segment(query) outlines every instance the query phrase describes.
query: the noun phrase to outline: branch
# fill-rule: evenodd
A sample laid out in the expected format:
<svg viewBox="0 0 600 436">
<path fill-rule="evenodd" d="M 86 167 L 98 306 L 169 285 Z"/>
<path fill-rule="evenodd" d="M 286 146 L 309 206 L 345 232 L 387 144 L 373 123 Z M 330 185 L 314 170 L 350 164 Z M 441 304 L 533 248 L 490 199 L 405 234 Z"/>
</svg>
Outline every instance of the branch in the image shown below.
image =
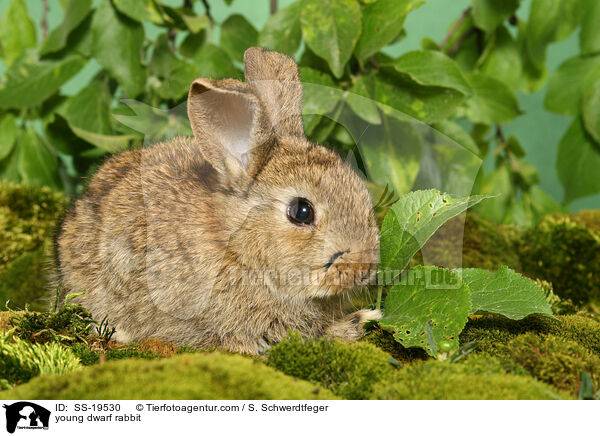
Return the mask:
<svg viewBox="0 0 600 436">
<path fill-rule="evenodd" d="M 476 28 L 472 27 L 466 32 L 459 37 L 459 38 L 452 47 L 448 50 L 446 54 L 450 56 L 454 55 L 458 50 L 464 41 L 467 39 L 476 32 Z"/>
<path fill-rule="evenodd" d="M 277 0 L 270 0 L 270 14 L 272 15 L 276 13 L 278 9 L 278 4 Z"/>
<path fill-rule="evenodd" d="M 176 35 L 177 33 L 175 29 L 169 29 L 167 35 L 168 38 L 171 44 L 171 48 L 172 52 L 175 52 L 176 50 Z"/>
<path fill-rule="evenodd" d="M 202 2 L 204 6 L 206 15 L 211 23 L 214 23 L 214 20 L 211 14 L 210 10 L 210 6 L 208 2 L 208 0 L 202 0 Z"/>
<path fill-rule="evenodd" d="M 502 131 L 502 127 L 500 124 L 496 124 L 496 137 L 502 144 L 506 142 L 506 138 L 504 136 L 504 132 Z"/>
<path fill-rule="evenodd" d="M 49 9 L 48 2 L 48 0 L 42 0 L 43 7 L 41 25 L 43 34 L 43 38 L 46 39 L 48 34 L 48 28 L 47 17 Z"/>
<path fill-rule="evenodd" d="M 461 16 L 454 24 L 450 29 L 448 33 L 444 38 L 440 44 L 440 48 L 443 50 L 450 40 L 454 35 L 462 23 L 464 22 L 471 12 L 472 8 L 468 6 L 468 8 L 464 10 Z"/>
</svg>

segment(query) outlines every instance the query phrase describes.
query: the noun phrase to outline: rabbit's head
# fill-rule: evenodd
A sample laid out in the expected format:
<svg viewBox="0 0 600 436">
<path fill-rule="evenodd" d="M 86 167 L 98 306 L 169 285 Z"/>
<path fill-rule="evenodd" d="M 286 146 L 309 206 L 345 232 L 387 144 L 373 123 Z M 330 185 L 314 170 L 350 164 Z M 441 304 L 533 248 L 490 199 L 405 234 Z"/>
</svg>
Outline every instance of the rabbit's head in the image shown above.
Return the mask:
<svg viewBox="0 0 600 436">
<path fill-rule="evenodd" d="M 367 283 L 373 276 L 378 259 L 379 238 L 371 200 L 363 180 L 337 154 L 323 147 L 311 143 L 305 138 L 302 122 L 302 90 L 297 67 L 293 60 L 281 54 L 259 48 L 249 48 L 244 55 L 246 83 L 230 79 L 221 80 L 197 79 L 191 86 L 188 102 L 188 112 L 195 138 L 205 158 L 216 169 L 215 191 L 224 212 L 223 223 L 229 236 L 225 255 L 246 270 L 248 280 L 262 282 L 283 296 L 307 297 L 323 297 L 338 294 Z"/>
</svg>

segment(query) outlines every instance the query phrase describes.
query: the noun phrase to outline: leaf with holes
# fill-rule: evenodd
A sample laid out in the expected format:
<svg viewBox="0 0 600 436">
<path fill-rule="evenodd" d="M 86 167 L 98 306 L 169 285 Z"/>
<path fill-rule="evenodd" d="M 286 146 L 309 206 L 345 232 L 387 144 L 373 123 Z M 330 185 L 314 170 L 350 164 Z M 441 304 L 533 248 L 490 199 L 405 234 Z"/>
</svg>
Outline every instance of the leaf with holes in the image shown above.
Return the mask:
<svg viewBox="0 0 600 436">
<path fill-rule="evenodd" d="M 413 256 L 427 241 L 443 223 L 489 197 L 483 196 L 474 196 L 462 198 L 455 198 L 435 190 L 414 191 L 401 197 L 389 210 L 384 220 L 381 232 L 380 255 L 381 259 L 379 267 L 380 271 L 392 270 L 396 276 L 404 270 Z"/>
<path fill-rule="evenodd" d="M 449 270 L 431 266 L 424 267 L 420 266 L 407 271 L 400 283 L 394 284 L 389 291 L 385 301 L 383 318 L 378 322 L 383 329 L 392 332 L 395 339 L 405 347 L 418 347 L 424 349 L 432 356 L 441 360 L 459 348 L 459 335 L 468 320 L 468 316 L 471 311 L 471 300 L 469 290 L 456 273 Z"/>
</svg>

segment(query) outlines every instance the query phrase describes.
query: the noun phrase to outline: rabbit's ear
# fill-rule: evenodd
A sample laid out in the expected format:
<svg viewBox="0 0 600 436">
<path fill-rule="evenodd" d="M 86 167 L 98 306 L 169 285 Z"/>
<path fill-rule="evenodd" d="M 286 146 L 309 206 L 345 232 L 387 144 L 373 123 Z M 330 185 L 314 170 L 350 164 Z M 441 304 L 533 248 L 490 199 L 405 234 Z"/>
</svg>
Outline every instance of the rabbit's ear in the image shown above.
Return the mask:
<svg viewBox="0 0 600 436">
<path fill-rule="evenodd" d="M 264 104 L 273 129 L 278 136 L 304 136 L 302 120 L 302 88 L 296 63 L 290 58 L 280 53 L 257 47 L 252 47 L 247 49 L 244 55 L 245 75 L 246 83 L 252 86 Z"/>
<path fill-rule="evenodd" d="M 225 171 L 233 166 L 251 173 L 257 171 L 260 166 L 265 155 L 265 147 L 271 143 L 272 132 L 268 127 L 268 121 L 261 104 L 254 91 L 238 81 L 232 79 L 214 80 L 201 78 L 194 81 L 190 88 L 188 100 L 188 115 L 194 135 L 198 139 L 205 158 L 219 171 Z"/>
</svg>

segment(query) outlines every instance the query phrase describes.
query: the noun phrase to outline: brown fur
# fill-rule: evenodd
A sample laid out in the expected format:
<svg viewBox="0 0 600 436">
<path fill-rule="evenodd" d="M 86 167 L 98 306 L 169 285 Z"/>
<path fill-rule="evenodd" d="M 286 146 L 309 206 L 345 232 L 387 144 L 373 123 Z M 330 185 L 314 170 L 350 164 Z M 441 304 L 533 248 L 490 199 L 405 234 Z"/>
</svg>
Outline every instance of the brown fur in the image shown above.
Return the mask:
<svg viewBox="0 0 600 436">
<path fill-rule="evenodd" d="M 301 89 L 296 64 L 284 55 L 252 47 L 245 54 L 246 81 L 198 79 L 191 86 L 187 109 L 195 138 L 179 138 L 139 150 L 126 151 L 109 159 L 92 178 L 85 194 L 75 202 L 58 233 L 58 274 L 66 292 L 87 291 L 77 300 L 101 320 L 106 314 L 117 330 L 116 340 L 130 341 L 153 337 L 204 348 L 218 347 L 233 351 L 259 353 L 281 339 L 292 328 L 307 337 L 331 335 L 350 342 L 361 335 L 363 322 L 380 316 L 378 312 L 365 310 L 346 315 L 347 292 L 369 281 L 378 259 L 378 233 L 368 191 L 358 176 L 333 152 L 308 142 L 301 131 Z M 315 207 L 317 217 L 313 226 L 295 226 L 286 217 L 287 206 L 293 197 L 307 197 Z M 329 265 L 334 253 L 344 252 Z M 306 273 L 302 283 L 293 280 Z M 322 273 L 313 278 L 310 273 Z"/>
</svg>

